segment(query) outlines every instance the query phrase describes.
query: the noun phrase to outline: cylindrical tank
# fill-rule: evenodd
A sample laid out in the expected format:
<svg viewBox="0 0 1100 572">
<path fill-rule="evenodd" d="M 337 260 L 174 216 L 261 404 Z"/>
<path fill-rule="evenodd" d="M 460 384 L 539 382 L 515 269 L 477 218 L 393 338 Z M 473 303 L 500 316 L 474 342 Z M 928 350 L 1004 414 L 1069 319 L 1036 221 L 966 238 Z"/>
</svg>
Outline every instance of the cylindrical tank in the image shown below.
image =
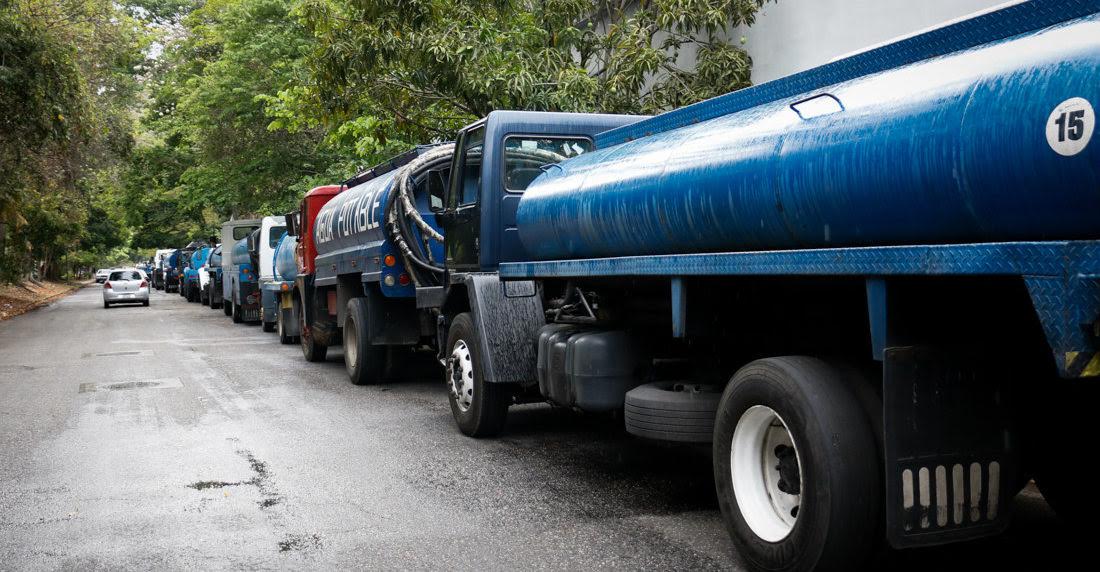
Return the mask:
<svg viewBox="0 0 1100 572">
<path fill-rule="evenodd" d="M 231 264 L 237 266 L 247 264 L 251 265 L 251 261 L 247 243 L 247 237 L 239 240 L 235 243 L 233 245 L 231 253 Z"/>
<path fill-rule="evenodd" d="M 297 244 L 297 237 L 287 234 L 279 240 L 274 252 L 274 258 L 275 280 L 291 282 L 295 280 L 297 275 L 297 267 L 295 257 L 295 252 Z"/>
<path fill-rule="evenodd" d="M 391 171 L 345 191 L 335 196 L 324 205 L 318 213 L 313 231 L 318 256 L 349 248 L 380 245 L 384 239 L 384 206 L 393 187 L 393 182 L 397 171 Z"/>
<path fill-rule="evenodd" d="M 840 83 L 830 87 L 596 151 L 565 162 L 537 178 L 520 201 L 517 216 L 519 235 L 528 253 L 536 259 L 877 245 L 1100 238 L 1100 141 L 1093 141 L 1100 96 L 1100 18 L 1092 15 L 1043 30 Z"/>
</svg>

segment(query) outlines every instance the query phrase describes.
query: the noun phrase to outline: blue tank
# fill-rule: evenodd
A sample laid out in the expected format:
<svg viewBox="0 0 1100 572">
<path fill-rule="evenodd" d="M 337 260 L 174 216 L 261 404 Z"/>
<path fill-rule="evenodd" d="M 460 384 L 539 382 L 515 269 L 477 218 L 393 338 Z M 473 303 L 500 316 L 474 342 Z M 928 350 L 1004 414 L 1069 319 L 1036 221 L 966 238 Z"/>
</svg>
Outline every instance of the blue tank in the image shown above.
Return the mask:
<svg viewBox="0 0 1100 572">
<path fill-rule="evenodd" d="M 275 272 L 274 280 L 279 281 L 293 282 L 296 278 L 297 274 L 297 266 L 295 256 L 295 252 L 298 241 L 296 236 L 284 234 L 277 244 L 274 253 L 274 263 L 273 265 Z"/>
<path fill-rule="evenodd" d="M 316 265 L 318 278 L 327 278 L 334 275 L 367 274 L 380 283 L 383 294 L 390 296 L 413 297 L 415 293 L 400 252 L 385 229 L 386 206 L 392 194 L 397 192 L 395 179 L 401 167 L 429 152 L 440 153 L 436 146 L 422 146 L 356 176 L 348 183 L 351 187 L 335 196 L 320 209 L 315 221 L 313 233 L 317 252 Z M 414 173 L 413 180 L 416 185 L 412 194 L 415 209 L 425 223 L 438 233 L 442 232 L 431 210 L 430 194 L 422 183 L 430 171 L 440 171 L 437 165 Z M 427 241 L 433 261 L 443 261 L 443 248 L 440 241 Z M 411 240 L 418 249 L 425 241 L 419 228 L 409 222 L 408 226 Z M 446 165 L 449 166 L 450 152 L 446 151 Z"/>
<path fill-rule="evenodd" d="M 231 252 L 231 264 L 234 265 L 251 264 L 247 244 L 247 238 L 242 238 L 233 244 Z"/>
<path fill-rule="evenodd" d="M 769 98 L 767 94 L 790 92 L 800 78 L 785 79 L 696 105 L 721 110 L 731 96 L 758 100 L 752 106 L 723 115 L 716 113 L 697 123 L 662 131 L 662 116 L 629 127 L 638 137 L 567 161 L 536 178 L 518 204 L 518 233 L 528 253 L 537 259 L 880 245 L 1100 238 L 1100 142 L 1092 141 L 1100 95 L 1100 18 L 1093 14 L 1046 28 L 846 80 L 789 97 Z"/>
</svg>

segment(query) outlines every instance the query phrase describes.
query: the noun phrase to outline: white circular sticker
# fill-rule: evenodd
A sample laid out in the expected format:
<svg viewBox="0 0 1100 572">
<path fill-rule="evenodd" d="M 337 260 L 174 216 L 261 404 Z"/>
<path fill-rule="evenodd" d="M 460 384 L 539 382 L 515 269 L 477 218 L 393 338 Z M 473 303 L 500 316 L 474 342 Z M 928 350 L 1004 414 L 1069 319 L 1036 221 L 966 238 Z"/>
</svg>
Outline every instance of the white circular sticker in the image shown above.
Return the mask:
<svg viewBox="0 0 1100 572">
<path fill-rule="evenodd" d="M 1067 100 L 1058 105 L 1049 116 L 1046 128 L 1046 137 L 1051 148 L 1057 153 L 1063 156 L 1073 156 L 1083 151 L 1088 144 L 1093 134 L 1096 122 L 1094 109 L 1087 99 L 1076 97 Z"/>
</svg>

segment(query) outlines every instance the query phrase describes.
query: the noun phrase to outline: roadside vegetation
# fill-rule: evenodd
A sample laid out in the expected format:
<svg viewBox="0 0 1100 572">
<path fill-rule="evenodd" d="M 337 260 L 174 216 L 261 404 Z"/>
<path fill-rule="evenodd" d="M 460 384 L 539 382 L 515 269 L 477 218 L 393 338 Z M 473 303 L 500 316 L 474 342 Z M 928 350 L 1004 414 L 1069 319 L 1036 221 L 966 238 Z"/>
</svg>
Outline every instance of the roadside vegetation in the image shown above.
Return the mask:
<svg viewBox="0 0 1100 572">
<path fill-rule="evenodd" d="M 735 37 L 737 26 L 750 24 L 764 0 L 676 0 L 600 2 L 585 0 L 243 0 L 0 0 L 0 199 L 0 283 L 36 275 L 45 279 L 150 256 L 151 250 L 210 236 L 225 218 L 288 211 L 303 192 L 316 185 L 343 180 L 357 169 L 418 143 L 447 140 L 461 126 L 497 108 L 648 114 L 698 101 L 749 85 L 751 62 Z"/>
</svg>

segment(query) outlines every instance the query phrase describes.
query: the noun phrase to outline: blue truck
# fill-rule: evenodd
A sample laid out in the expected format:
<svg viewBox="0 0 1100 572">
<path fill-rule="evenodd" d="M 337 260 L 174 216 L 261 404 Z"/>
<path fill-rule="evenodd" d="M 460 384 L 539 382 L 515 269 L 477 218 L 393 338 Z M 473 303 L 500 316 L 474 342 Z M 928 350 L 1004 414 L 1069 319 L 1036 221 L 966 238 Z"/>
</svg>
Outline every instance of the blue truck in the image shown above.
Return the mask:
<svg viewBox="0 0 1100 572">
<path fill-rule="evenodd" d="M 231 301 L 234 299 L 232 289 L 234 283 L 231 278 L 234 272 L 233 265 L 233 251 L 236 244 L 261 226 L 261 219 L 232 219 L 221 223 L 221 235 L 222 255 L 221 259 L 222 269 L 222 307 L 226 316 L 232 316 L 233 307 Z"/>
<path fill-rule="evenodd" d="M 212 247 L 206 245 L 202 245 L 195 249 L 191 254 L 183 271 L 183 276 L 181 289 L 183 295 L 187 301 L 192 303 L 201 301 L 201 289 L 200 270 L 206 262 Z"/>
<path fill-rule="evenodd" d="M 587 152 L 548 167 L 500 168 L 512 139 L 571 133 L 557 117 L 512 132 L 498 112 L 460 131 L 439 221 L 445 235 L 442 283 L 415 288 L 416 307 L 435 307 L 438 346 L 454 419 L 462 433 L 479 438 L 501 432 L 510 405 L 541 400 L 587 412 L 620 412 L 627 432 L 649 440 L 710 444 L 718 499 L 727 531 L 751 568 L 773 570 L 845 569 L 864 565 L 884 540 L 899 549 L 988 537 L 1006 529 L 1016 493 L 1032 478 L 1061 518 L 1087 531 L 1098 501 L 1087 493 L 1084 455 L 1100 378 L 1100 143 L 1093 141 L 1100 95 L 1100 2 L 1032 0 L 1007 6 L 841 59 L 815 69 L 608 130 L 575 130 Z M 341 270 L 362 263 L 362 277 L 378 275 L 378 249 L 368 258 L 341 255 L 350 245 L 325 254 L 326 285 L 342 286 Z M 334 324 L 383 315 L 343 295 L 327 308 Z M 317 225 L 329 243 L 347 236 L 334 225 Z M 401 330 L 421 335 L 410 320 Z"/>
<path fill-rule="evenodd" d="M 260 323 L 260 296 L 255 246 L 259 233 L 258 227 L 247 236 L 234 243 L 230 256 L 228 276 L 222 279 L 227 283 L 229 292 L 222 303 L 229 306 L 229 314 L 234 323 Z"/>
<path fill-rule="evenodd" d="M 271 281 L 261 284 L 261 290 L 265 293 L 270 292 L 272 297 L 275 301 L 275 312 L 276 330 L 281 344 L 298 343 L 296 321 L 293 315 L 293 301 L 292 294 L 297 276 L 297 268 L 296 253 L 298 241 L 296 236 L 285 232 L 275 247 L 273 255 L 273 276 Z"/>
</svg>

